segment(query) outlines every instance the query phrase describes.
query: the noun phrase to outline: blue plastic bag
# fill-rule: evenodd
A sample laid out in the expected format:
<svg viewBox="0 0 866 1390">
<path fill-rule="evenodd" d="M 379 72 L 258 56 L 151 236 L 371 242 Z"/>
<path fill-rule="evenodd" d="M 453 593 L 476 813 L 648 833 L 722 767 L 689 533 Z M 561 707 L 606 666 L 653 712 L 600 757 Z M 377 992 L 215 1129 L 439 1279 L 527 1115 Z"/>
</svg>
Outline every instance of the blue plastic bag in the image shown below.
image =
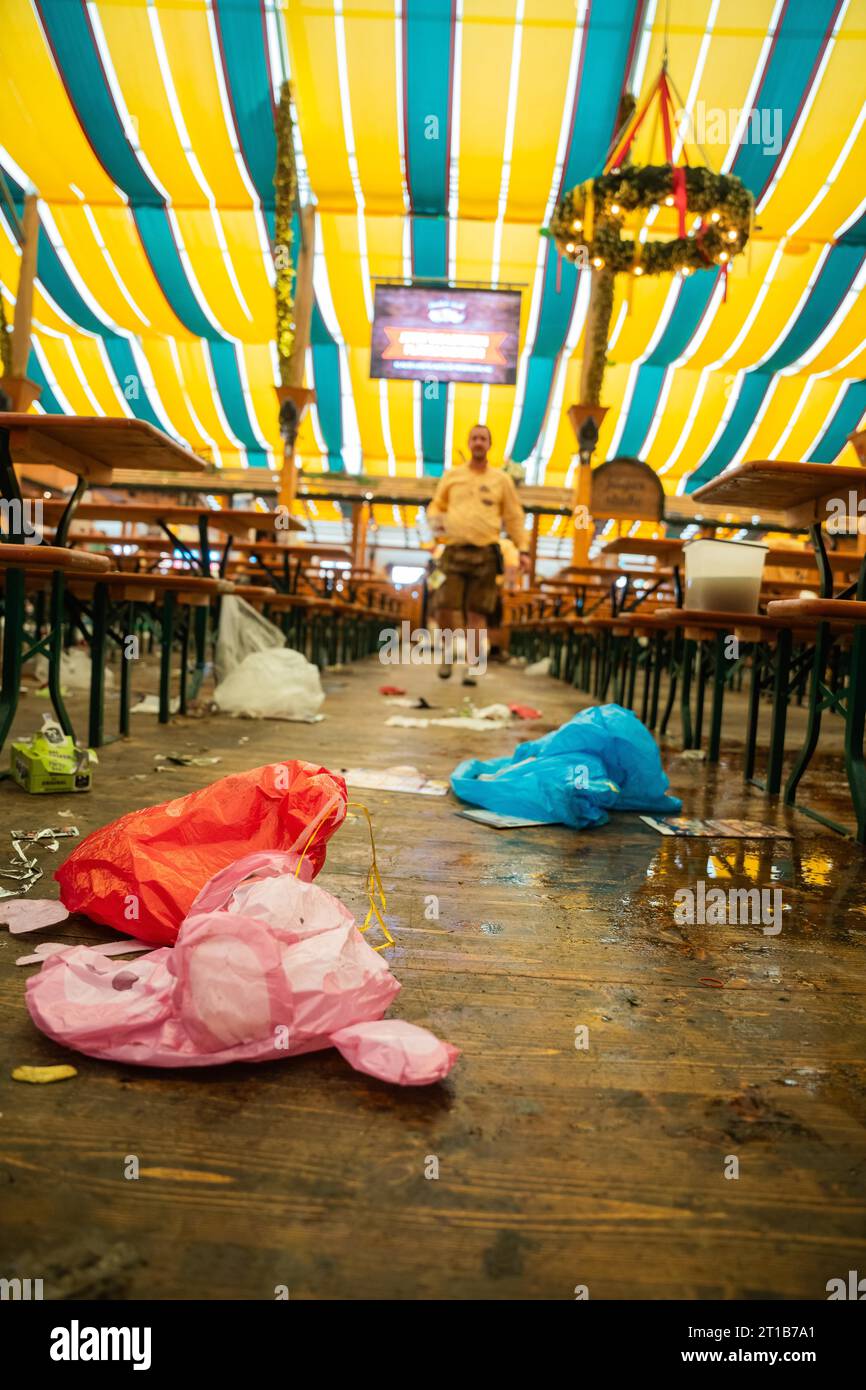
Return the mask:
<svg viewBox="0 0 866 1390">
<path fill-rule="evenodd" d="M 472 759 L 461 762 L 451 775 L 452 790 L 463 800 L 492 811 L 552 823 L 562 823 L 578 829 L 607 822 L 607 810 L 632 810 L 668 815 L 680 813 L 682 801 L 667 794 L 668 782 L 654 738 L 634 713 L 613 703 L 581 711 L 558 729 L 533 742 L 519 744 L 511 756 L 487 761 Z"/>
</svg>

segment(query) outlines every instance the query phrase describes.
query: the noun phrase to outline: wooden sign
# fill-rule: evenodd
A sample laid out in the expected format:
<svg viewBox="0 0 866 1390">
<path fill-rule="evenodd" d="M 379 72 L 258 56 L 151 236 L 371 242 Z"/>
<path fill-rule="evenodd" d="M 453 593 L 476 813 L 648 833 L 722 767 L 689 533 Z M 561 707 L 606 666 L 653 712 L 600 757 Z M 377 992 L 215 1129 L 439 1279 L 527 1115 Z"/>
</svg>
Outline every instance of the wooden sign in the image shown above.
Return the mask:
<svg viewBox="0 0 866 1390">
<path fill-rule="evenodd" d="M 627 458 L 616 458 L 602 464 L 592 472 L 590 510 L 594 516 L 607 519 L 662 521 L 664 508 L 664 490 L 653 468 L 640 460 Z"/>
</svg>

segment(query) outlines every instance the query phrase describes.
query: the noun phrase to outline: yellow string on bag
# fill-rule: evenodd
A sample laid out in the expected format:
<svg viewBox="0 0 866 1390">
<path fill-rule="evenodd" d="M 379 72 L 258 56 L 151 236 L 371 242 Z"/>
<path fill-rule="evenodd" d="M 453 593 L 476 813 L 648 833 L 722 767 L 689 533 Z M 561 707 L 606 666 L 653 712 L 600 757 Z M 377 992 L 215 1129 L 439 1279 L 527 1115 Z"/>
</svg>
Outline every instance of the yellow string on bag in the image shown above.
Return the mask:
<svg viewBox="0 0 866 1390">
<path fill-rule="evenodd" d="M 376 921 L 386 940 L 372 949 L 380 951 L 395 943 L 382 914 L 387 908 L 387 901 L 378 867 L 372 820 L 368 808 L 361 803 L 354 801 L 347 801 L 346 806 L 361 810 L 366 818 L 370 834 L 371 862 L 367 877 L 366 886 L 369 902 L 369 907 L 363 925 L 358 928 L 364 934 Z M 308 850 L 315 839 L 319 829 L 317 824 L 306 843 L 294 872 L 297 878 Z"/>
</svg>

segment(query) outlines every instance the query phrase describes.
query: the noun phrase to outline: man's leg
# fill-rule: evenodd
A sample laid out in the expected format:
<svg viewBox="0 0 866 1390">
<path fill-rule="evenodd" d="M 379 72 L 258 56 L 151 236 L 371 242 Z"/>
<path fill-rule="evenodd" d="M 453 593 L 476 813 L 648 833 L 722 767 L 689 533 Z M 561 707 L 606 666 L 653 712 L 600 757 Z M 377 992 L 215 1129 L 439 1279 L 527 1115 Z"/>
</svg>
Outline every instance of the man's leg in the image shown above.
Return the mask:
<svg viewBox="0 0 866 1390">
<path fill-rule="evenodd" d="M 486 615 L 471 610 L 466 613 L 466 636 L 467 640 L 466 667 L 463 684 L 474 686 L 477 682 L 477 676 L 485 673 L 487 657 L 487 636 L 488 620 Z"/>
<path fill-rule="evenodd" d="M 449 679 L 452 674 L 454 655 L 454 643 L 453 634 L 461 628 L 463 621 L 463 615 L 459 610 L 442 608 L 436 611 L 433 616 L 438 627 L 443 635 L 443 654 L 437 673 L 440 679 Z"/>
</svg>

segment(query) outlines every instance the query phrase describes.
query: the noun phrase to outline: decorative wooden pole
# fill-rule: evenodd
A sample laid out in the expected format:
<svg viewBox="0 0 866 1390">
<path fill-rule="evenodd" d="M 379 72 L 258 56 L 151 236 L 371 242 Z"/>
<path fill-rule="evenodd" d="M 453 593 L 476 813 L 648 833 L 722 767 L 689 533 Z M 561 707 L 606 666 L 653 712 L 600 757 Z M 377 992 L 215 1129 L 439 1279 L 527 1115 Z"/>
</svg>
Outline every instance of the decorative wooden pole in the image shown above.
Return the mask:
<svg viewBox="0 0 866 1390">
<path fill-rule="evenodd" d="M 40 393 L 40 387 L 27 378 L 27 368 L 30 354 L 34 287 L 36 275 L 39 230 L 38 197 L 34 192 L 26 196 L 21 226 L 22 240 L 22 251 L 10 349 L 10 372 L 0 380 L 0 387 L 9 398 L 13 411 L 26 411 Z"/>
</svg>

